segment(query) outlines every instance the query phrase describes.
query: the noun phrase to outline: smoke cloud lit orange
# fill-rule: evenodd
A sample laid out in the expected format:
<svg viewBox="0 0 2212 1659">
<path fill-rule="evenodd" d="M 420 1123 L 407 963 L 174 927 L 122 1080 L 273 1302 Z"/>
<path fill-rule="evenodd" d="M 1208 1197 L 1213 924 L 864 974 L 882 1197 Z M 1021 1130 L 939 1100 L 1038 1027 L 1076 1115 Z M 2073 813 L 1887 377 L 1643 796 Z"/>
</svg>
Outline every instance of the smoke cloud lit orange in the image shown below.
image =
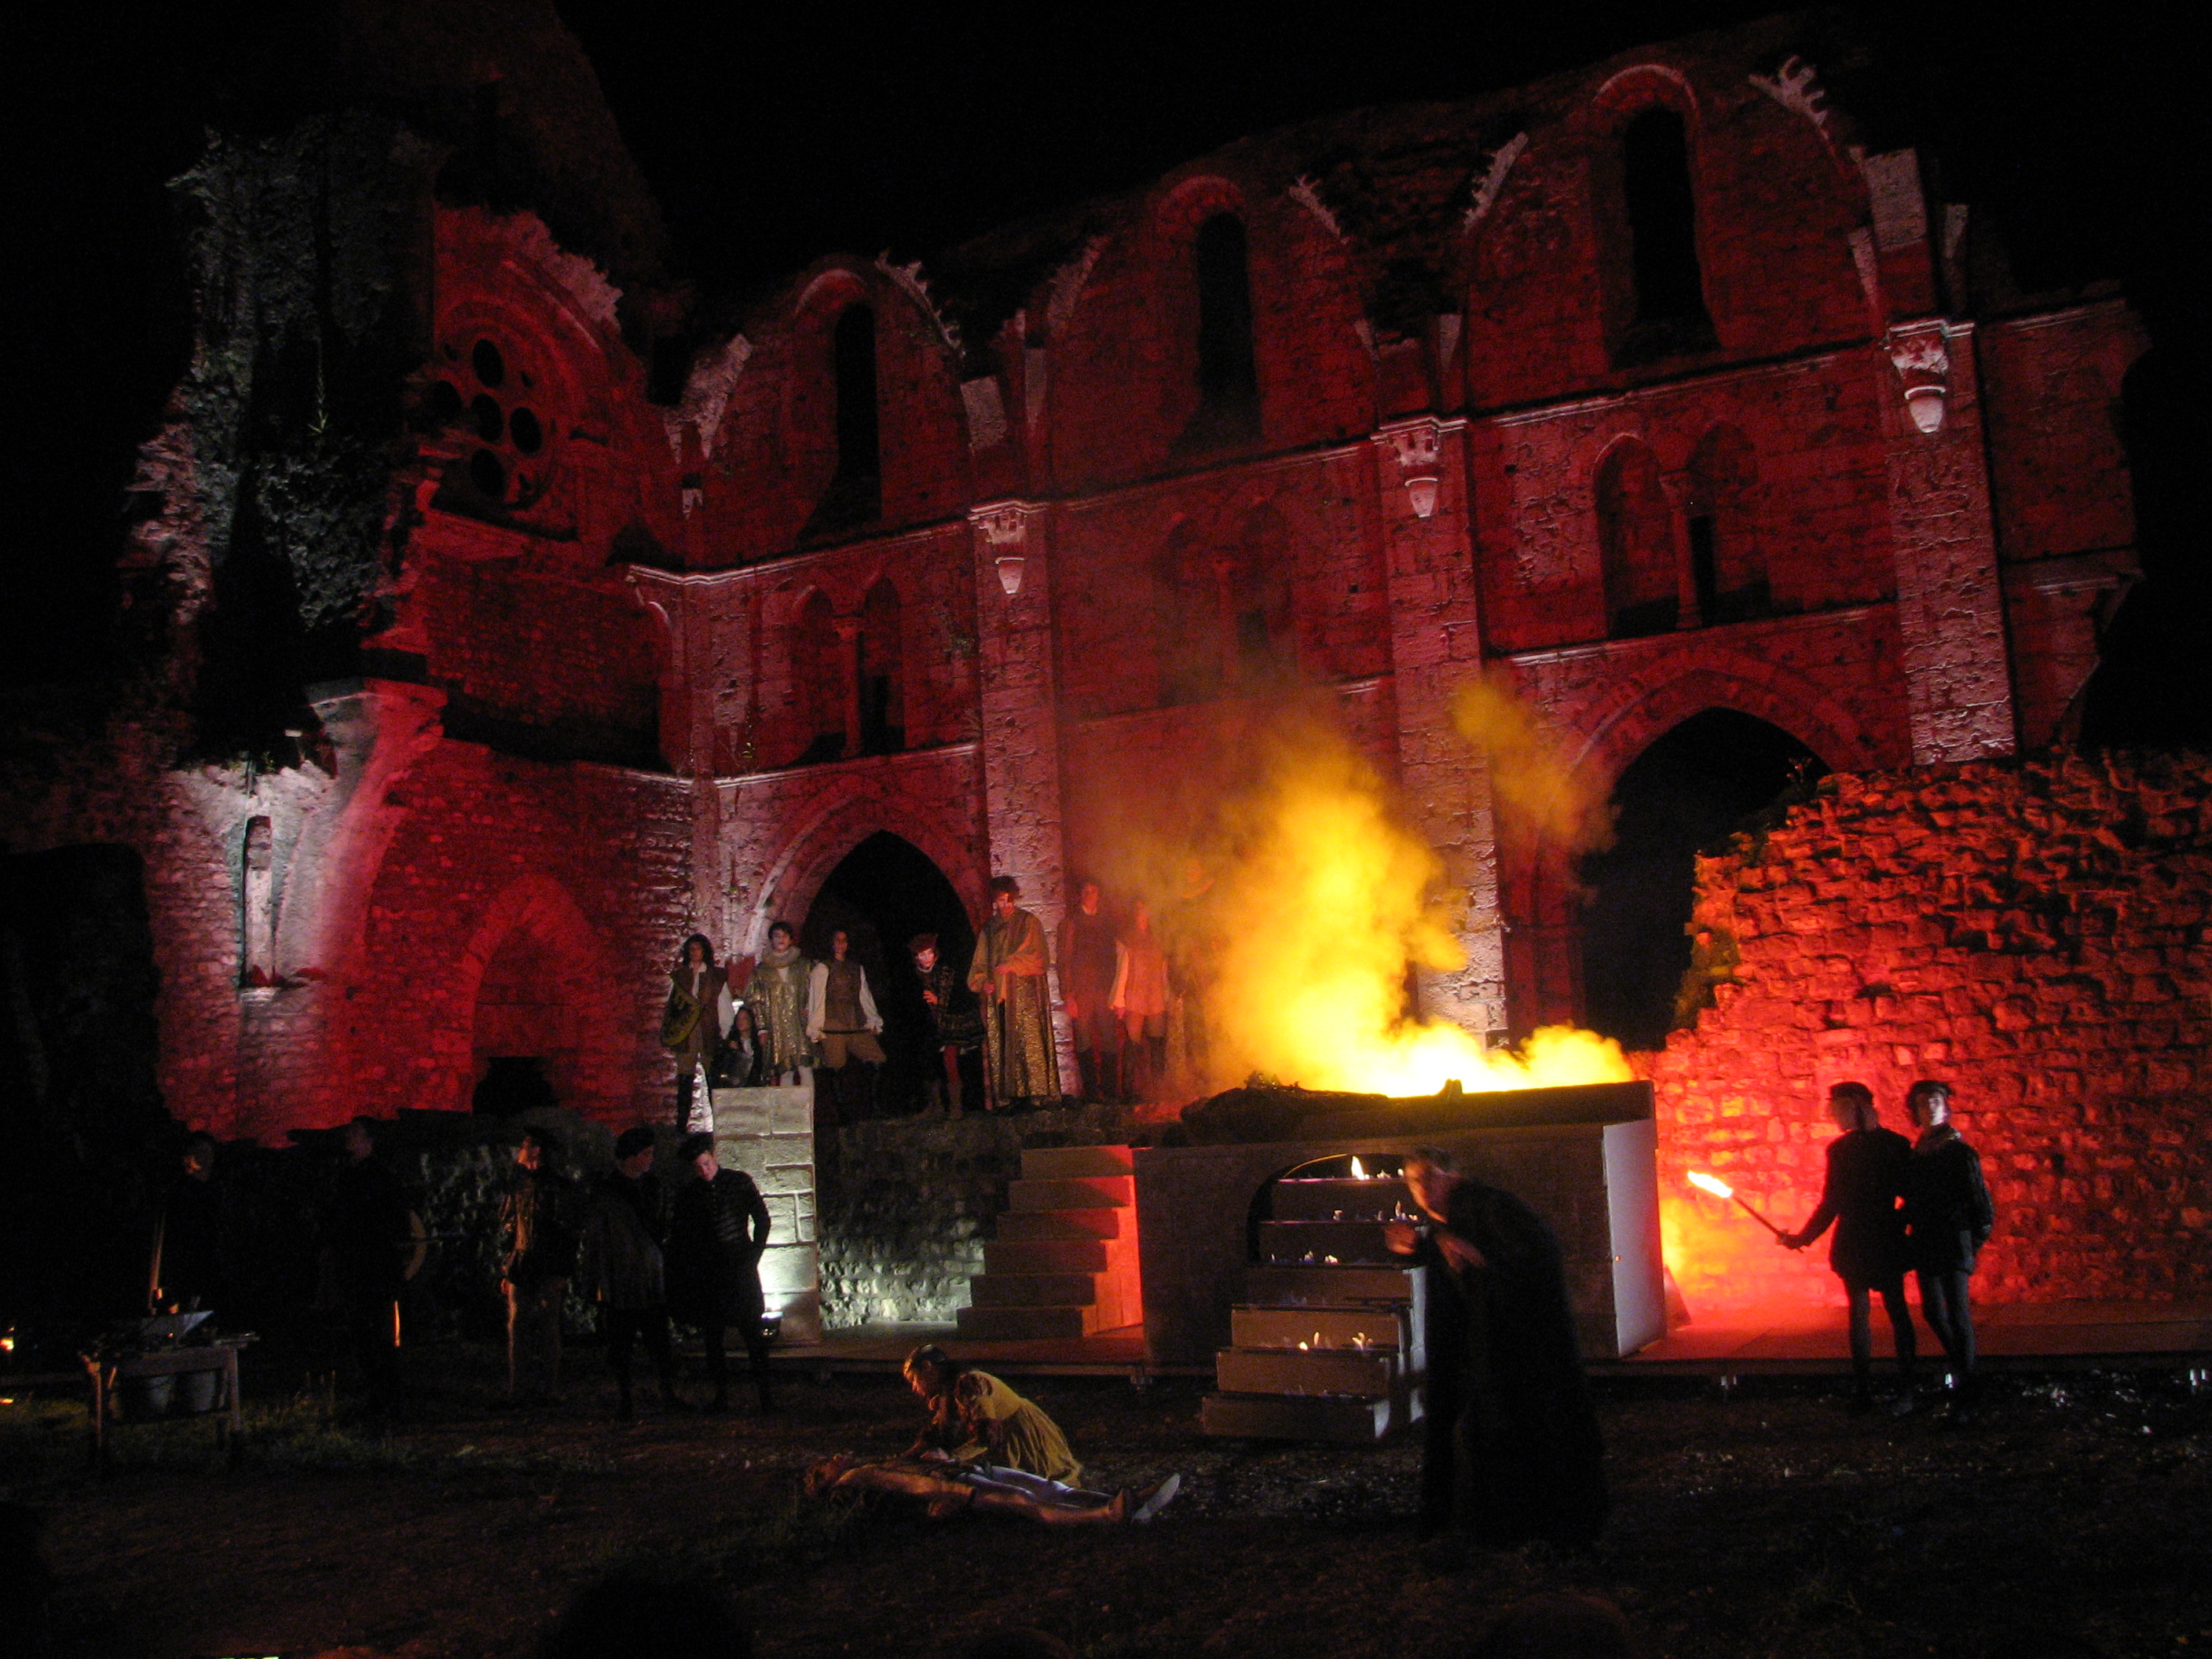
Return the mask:
<svg viewBox="0 0 2212 1659">
<path fill-rule="evenodd" d="M 1537 1032 L 1518 1052 L 1486 1050 L 1479 1036 L 1452 1023 L 1406 1017 L 1407 967 L 1450 969 L 1462 959 L 1437 885 L 1440 861 L 1395 811 L 1381 776 L 1350 740 L 1329 702 L 1316 699 L 1245 716 L 1224 738 L 1201 785 L 1187 785 L 1180 830 L 1162 832 L 1163 812 L 1141 829 L 1127 818 L 1107 860 L 1128 890 L 1149 901 L 1190 976 L 1203 986 L 1206 1027 L 1196 1087 L 1227 1087 L 1255 1073 L 1310 1088 L 1409 1095 L 1434 1093 L 1450 1078 L 1474 1091 L 1629 1079 L 1633 1074 L 1615 1043 L 1592 1033 L 1555 1027 Z"/>
</svg>

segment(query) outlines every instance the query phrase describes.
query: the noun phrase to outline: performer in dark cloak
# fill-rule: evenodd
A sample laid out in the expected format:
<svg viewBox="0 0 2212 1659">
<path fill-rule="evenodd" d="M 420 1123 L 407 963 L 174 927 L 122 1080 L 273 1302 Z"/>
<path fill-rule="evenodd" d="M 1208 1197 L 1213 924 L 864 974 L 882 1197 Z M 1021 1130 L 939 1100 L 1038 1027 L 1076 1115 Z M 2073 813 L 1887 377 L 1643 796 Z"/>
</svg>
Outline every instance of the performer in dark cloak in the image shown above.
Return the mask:
<svg viewBox="0 0 2212 1659">
<path fill-rule="evenodd" d="M 1083 1100 L 1115 1101 L 1122 1097 L 1120 1075 L 1121 1029 L 1111 1006 L 1117 967 L 1117 942 L 1113 921 L 1103 911 L 1099 884 L 1087 880 L 1079 884 L 1078 902 L 1065 915 L 1060 932 L 1058 963 L 1064 1008 L 1073 1040 Z"/>
<path fill-rule="evenodd" d="M 941 1087 L 948 1116 L 959 1117 L 964 1106 L 960 1056 L 981 1046 L 983 1034 L 981 1015 L 974 994 L 967 990 L 962 973 L 939 952 L 936 933 L 916 934 L 908 944 L 929 1020 L 931 1044 L 942 1066 L 942 1083 L 933 1079 L 925 1085 L 926 1092 L 934 1096 Z"/>
<path fill-rule="evenodd" d="M 1425 1530 L 1461 1527 L 1484 1546 L 1503 1549 L 1539 1538 L 1575 1548 L 1592 1543 L 1607 1513 L 1601 1438 L 1580 1361 L 1559 1244 L 1542 1218 L 1516 1196 L 1459 1174 L 1448 1153 L 1425 1147 L 1407 1158 L 1405 1177 L 1430 1226 L 1394 1221 L 1385 1230 L 1389 1249 L 1431 1268 L 1427 1308 L 1427 1408 L 1421 1513 Z"/>
<path fill-rule="evenodd" d="M 715 1412 L 729 1408 L 725 1330 L 734 1326 L 745 1346 L 763 1413 L 772 1408 L 759 1262 L 769 1237 L 770 1218 L 764 1200 L 749 1174 L 719 1167 L 712 1135 L 695 1133 L 684 1139 L 678 1153 L 702 1177 L 682 1187 L 677 1194 L 666 1257 L 667 1302 L 672 1316 L 702 1331 Z"/>
<path fill-rule="evenodd" d="M 603 1306 L 602 1328 L 618 1392 L 618 1415 L 624 1422 L 635 1419 L 632 1358 L 641 1340 L 656 1370 L 664 1402 L 672 1408 L 682 1404 L 674 1387 L 674 1359 L 665 1302 L 663 1242 L 666 1231 L 660 1182 L 652 1171 L 655 1142 L 652 1130 L 641 1125 L 624 1131 L 615 1143 L 616 1168 L 596 1181 L 586 1214 L 580 1253 L 581 1276 L 588 1294 Z"/>
<path fill-rule="evenodd" d="M 1854 1379 L 1853 1410 L 1865 1411 L 1872 1406 L 1871 1296 L 1878 1291 L 1893 1329 L 1900 1372 L 1909 1387 L 1916 1361 L 1916 1337 L 1902 1283 L 1906 1255 L 1905 1226 L 1899 1207 L 1912 1146 L 1905 1137 L 1881 1127 L 1870 1089 L 1860 1082 L 1840 1082 L 1830 1089 L 1829 1110 L 1841 1133 L 1826 1149 L 1826 1176 L 1819 1206 L 1800 1231 L 1780 1236 L 1779 1242 L 1791 1249 L 1802 1249 L 1834 1225 L 1829 1264 L 1846 1288 L 1850 1313 L 1850 1342 Z"/>
<path fill-rule="evenodd" d="M 1971 1398 L 1976 1385 L 1977 1346 L 1968 1298 L 1970 1280 L 1980 1249 L 1993 1231 L 1994 1208 L 1978 1154 L 1951 1122 L 1950 1090 L 1941 1081 L 1922 1080 L 1908 1090 L 1908 1107 L 1920 1132 L 1905 1169 L 1904 1212 L 1910 1260 L 1917 1279 L 1923 1314 L 1942 1342 L 1962 1398 Z"/>
</svg>

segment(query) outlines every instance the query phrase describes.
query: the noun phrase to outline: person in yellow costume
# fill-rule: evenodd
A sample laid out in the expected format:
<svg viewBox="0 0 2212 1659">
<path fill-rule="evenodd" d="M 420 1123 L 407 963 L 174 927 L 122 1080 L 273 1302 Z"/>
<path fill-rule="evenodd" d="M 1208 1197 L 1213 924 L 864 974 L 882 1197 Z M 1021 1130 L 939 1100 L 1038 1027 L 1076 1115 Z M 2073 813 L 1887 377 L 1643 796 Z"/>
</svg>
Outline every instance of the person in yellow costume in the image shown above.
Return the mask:
<svg viewBox="0 0 2212 1659">
<path fill-rule="evenodd" d="M 915 1348 L 902 1367 L 906 1381 L 931 1411 L 930 1421 L 908 1454 L 1020 1470 L 1073 1486 L 1079 1481 L 1083 1469 L 1057 1425 L 1037 1406 L 990 1374 L 962 1366 L 934 1344 Z"/>
</svg>

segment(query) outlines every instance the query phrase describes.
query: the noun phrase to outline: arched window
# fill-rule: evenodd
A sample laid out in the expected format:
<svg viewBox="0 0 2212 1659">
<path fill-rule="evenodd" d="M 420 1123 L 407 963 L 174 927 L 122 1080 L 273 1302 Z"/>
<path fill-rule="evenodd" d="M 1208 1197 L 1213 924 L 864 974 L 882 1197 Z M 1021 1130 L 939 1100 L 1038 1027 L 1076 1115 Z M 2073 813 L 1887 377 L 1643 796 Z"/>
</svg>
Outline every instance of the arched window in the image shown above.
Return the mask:
<svg viewBox="0 0 2212 1659">
<path fill-rule="evenodd" d="M 1199 228 L 1193 247 L 1193 271 L 1197 303 L 1196 362 L 1200 406 L 1184 435 L 1184 447 L 1200 448 L 1250 441 L 1260 436 L 1259 405 L 1245 230 L 1236 216 L 1224 213 L 1210 217 Z"/>
<path fill-rule="evenodd" d="M 905 747 L 901 605 L 896 591 L 887 580 L 872 586 L 866 598 L 860 639 L 858 666 L 862 751 L 868 753 L 888 753 Z"/>
<path fill-rule="evenodd" d="M 1771 595 L 1758 540 L 1755 509 L 1756 459 L 1750 441 L 1735 427 L 1721 424 L 1708 433 L 1692 458 L 1686 507 L 1686 538 L 1698 617 L 1705 623 L 1730 622 L 1763 614 L 1771 607 Z"/>
<path fill-rule="evenodd" d="M 831 333 L 831 365 L 836 465 L 830 482 L 807 527 L 808 536 L 819 536 L 872 521 L 881 516 L 881 477 L 875 319 L 871 307 L 856 302 L 841 312 Z"/>
<path fill-rule="evenodd" d="M 1635 116 L 1621 132 L 1620 161 L 1623 210 L 1626 226 L 1632 304 L 1618 356 L 1624 362 L 1645 362 L 1686 351 L 1710 349 L 1716 343 L 1705 300 L 1698 247 L 1696 202 L 1684 121 L 1671 109 L 1653 106 Z"/>
<path fill-rule="evenodd" d="M 1227 639 L 1224 657 L 1237 679 L 1249 682 L 1268 678 L 1295 661 L 1292 606 L 1292 555 L 1289 529 L 1279 511 L 1263 504 L 1249 514 L 1225 585 L 1224 610 Z"/>
<path fill-rule="evenodd" d="M 1616 445 L 1601 464 L 1595 483 L 1595 507 L 1609 633 L 1614 637 L 1633 637 L 1666 631 L 1676 627 L 1680 607 L 1680 585 L 1668 506 L 1656 462 L 1643 445 L 1631 441 Z"/>
<path fill-rule="evenodd" d="M 847 700 L 843 694 L 842 657 L 830 599 L 818 591 L 809 597 L 793 624 L 791 647 L 792 695 L 795 733 L 801 747 L 796 763 L 803 764 L 838 758 L 846 750 L 845 714 Z"/>
</svg>

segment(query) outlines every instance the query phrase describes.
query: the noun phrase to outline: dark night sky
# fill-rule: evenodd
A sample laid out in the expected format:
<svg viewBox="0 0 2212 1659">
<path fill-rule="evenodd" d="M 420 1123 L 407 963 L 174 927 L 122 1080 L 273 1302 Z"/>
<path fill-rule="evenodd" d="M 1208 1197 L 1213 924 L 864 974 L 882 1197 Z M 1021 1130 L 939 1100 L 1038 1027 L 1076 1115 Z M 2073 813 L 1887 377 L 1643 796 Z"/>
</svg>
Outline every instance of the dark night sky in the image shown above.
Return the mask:
<svg viewBox="0 0 2212 1659">
<path fill-rule="evenodd" d="M 1364 104 L 1465 95 L 1571 69 L 1638 44 L 1761 15 L 1776 7 L 1706 0 L 1607 0 L 1565 4 L 1299 9 L 1229 3 L 1198 7 L 1170 23 L 1128 7 L 1045 5 L 888 9 L 862 28 L 842 8 L 727 8 L 702 21 L 684 6 L 626 0 L 556 0 L 595 65 L 623 131 L 696 268 L 728 275 L 775 275 L 825 251 L 922 252 L 1021 215 L 1135 182 L 1246 132 Z M 1942 154 L 1947 193 L 1994 207 L 2012 226 L 2030 277 L 2162 272 L 2177 257 L 2172 236 L 2150 222 L 2203 197 L 2204 115 L 2177 8 L 2130 4 L 1878 3 L 1850 9 L 1872 41 L 1883 73 L 1849 86 L 1848 103 L 1883 143 L 1920 138 Z"/>
<path fill-rule="evenodd" d="M 1134 183 L 1242 134 L 1360 104 L 1468 94 L 1568 69 L 1635 45 L 1757 15 L 1769 7 L 1698 0 L 1292 9 L 1221 1 L 1164 22 L 1151 9 L 1049 4 L 891 8 L 672 4 L 661 0 L 555 0 L 595 65 L 622 130 L 665 206 L 684 264 L 710 295 L 763 282 L 827 252 L 922 253 L 1030 212 Z M 104 599 L 122 476 L 173 378 L 180 295 L 163 240 L 162 179 L 188 165 L 216 85 L 232 64 L 268 49 L 270 7 L 210 3 L 173 8 L 82 6 L 16 14 L 0 44 L 11 140 L 11 223 L 36 230 L 11 242 L 12 316 L 32 319 L 15 346 L 18 407 L 45 416 L 11 453 L 15 513 L 3 538 L 15 592 L 0 677 L 21 684 L 94 661 L 81 642 Z M 1945 195 L 1972 201 L 2005 223 L 2022 277 L 2033 285 L 2118 275 L 2151 317 L 2180 386 L 2201 384 L 2203 304 L 2204 106 L 2180 7 L 2125 3 L 2034 6 L 1880 2 L 1850 10 L 1872 39 L 1882 75 L 1822 77 L 1884 144 L 1917 138 L 1939 155 Z"/>
</svg>

